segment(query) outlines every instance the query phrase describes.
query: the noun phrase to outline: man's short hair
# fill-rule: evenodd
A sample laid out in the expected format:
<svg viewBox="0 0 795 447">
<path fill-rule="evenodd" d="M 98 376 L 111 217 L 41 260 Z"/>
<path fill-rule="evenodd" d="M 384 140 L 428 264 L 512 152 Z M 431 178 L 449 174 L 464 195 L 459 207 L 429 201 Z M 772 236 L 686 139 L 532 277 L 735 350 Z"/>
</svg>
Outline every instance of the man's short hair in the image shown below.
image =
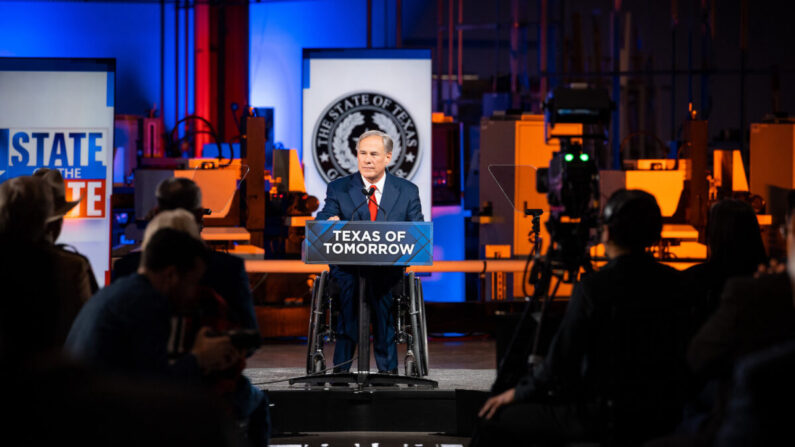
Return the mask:
<svg viewBox="0 0 795 447">
<path fill-rule="evenodd" d="M 159 230 L 165 228 L 169 228 L 187 233 L 199 241 L 201 239 L 200 230 L 194 215 L 184 209 L 180 208 L 173 210 L 169 210 L 158 213 L 147 225 L 145 230 L 141 247 L 144 250 L 155 233 Z"/>
<path fill-rule="evenodd" d="M 175 266 L 179 274 L 183 275 L 195 268 L 197 259 L 207 264 L 209 257 L 208 250 L 202 242 L 185 232 L 169 228 L 163 228 L 154 233 L 143 251 L 141 265 L 147 270 L 154 272 L 159 272 L 171 266 Z"/>
<path fill-rule="evenodd" d="M 659 241 L 662 228 L 662 218 L 660 208 L 654 196 L 642 190 L 629 190 L 623 189 L 615 192 L 608 200 L 603 211 L 603 223 L 608 226 L 610 240 L 619 246 L 635 251 L 641 251 Z"/>
<path fill-rule="evenodd" d="M 171 210 L 180 208 L 192 211 L 196 210 L 200 208 L 202 199 L 201 190 L 193 180 L 182 177 L 174 177 L 163 180 L 158 186 L 156 192 L 157 203 L 160 210 Z"/>
<path fill-rule="evenodd" d="M 381 131 L 377 130 L 368 130 L 359 136 L 357 140 L 356 148 L 358 153 L 359 143 L 366 138 L 373 136 L 378 136 L 382 138 L 382 142 L 386 153 L 392 153 L 393 147 L 393 141 L 391 137 L 387 134 Z"/>
</svg>

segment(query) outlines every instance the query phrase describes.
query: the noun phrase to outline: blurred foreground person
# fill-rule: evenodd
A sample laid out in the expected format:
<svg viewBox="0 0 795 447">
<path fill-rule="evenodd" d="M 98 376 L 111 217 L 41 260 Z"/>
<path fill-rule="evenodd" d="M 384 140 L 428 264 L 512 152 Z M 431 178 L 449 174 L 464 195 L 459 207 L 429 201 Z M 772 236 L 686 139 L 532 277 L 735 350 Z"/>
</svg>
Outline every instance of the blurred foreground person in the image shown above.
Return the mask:
<svg viewBox="0 0 795 447">
<path fill-rule="evenodd" d="M 795 371 L 795 342 L 790 341 L 745 357 L 738 365 L 733 376 L 733 385 L 722 425 L 719 430 L 714 445 L 718 447 L 766 446 L 773 445 L 795 445 L 795 432 L 791 429 L 792 415 L 790 408 L 795 397 L 795 387 L 792 382 Z"/>
<path fill-rule="evenodd" d="M 189 309 L 196 304 L 198 283 L 206 268 L 207 250 L 202 243 L 185 232 L 166 228 L 157 231 L 147 243 L 139 271 L 103 289 L 84 306 L 73 325 L 66 342 L 66 350 L 76 358 L 110 370 L 156 377 L 170 376 L 198 380 L 201 375 L 226 368 L 238 360 L 239 356 L 228 337 L 209 337 L 206 329 L 200 332 L 190 353 L 169 363 L 168 350 L 171 316 L 176 312 Z"/>
<path fill-rule="evenodd" d="M 60 343 L 64 342 L 71 326 L 81 307 L 92 295 L 98 291 L 98 284 L 89 260 L 73 247 L 65 244 L 56 244 L 63 228 L 64 217 L 82 200 L 66 201 L 65 184 L 59 169 L 38 168 L 32 176 L 38 178 L 48 187 L 52 190 L 53 202 L 52 212 L 47 216 L 44 240 L 52 246 L 55 265 L 55 284 L 61 295 L 59 315 L 56 331 Z"/>
<path fill-rule="evenodd" d="M 212 288 L 225 300 L 229 308 L 229 318 L 234 325 L 245 329 L 258 330 L 253 301 L 243 260 L 230 254 L 213 251 L 209 253 L 207 270 L 201 279 L 201 283 Z M 156 191 L 157 207 L 154 214 L 179 209 L 187 210 L 193 216 L 200 232 L 202 228 L 205 209 L 201 206 L 202 200 L 201 190 L 196 183 L 189 179 L 176 177 L 163 180 L 158 186 Z M 136 272 L 140 263 L 141 251 L 132 251 L 114 263 L 112 276 L 114 282 L 122 277 Z"/>
<path fill-rule="evenodd" d="M 19 445 L 78 444 L 82 446 L 172 446 L 176 445 L 211 446 L 236 446 L 231 422 L 217 402 L 199 389 L 156 378 L 131 378 L 74 364 L 60 356 L 56 322 L 60 319 L 59 291 L 53 278 L 55 258 L 51 245 L 44 240 L 47 217 L 53 214 L 52 191 L 38 178 L 27 176 L 8 180 L 0 186 L 0 277 L 4 286 L 0 307 L 0 390 L 7 413 L 0 424 L 5 438 Z"/>
<path fill-rule="evenodd" d="M 44 239 L 47 218 L 53 211 L 52 191 L 36 178 L 26 176 L 9 179 L 0 185 L 0 280 L 4 286 L 1 301 L 3 310 L 0 314 L 0 358 L 9 364 L 14 364 L 17 359 L 56 350 L 62 339 L 60 335 L 61 322 L 60 311 L 62 306 L 60 292 L 55 285 L 55 255 Z"/>
<path fill-rule="evenodd" d="M 686 432 L 677 434 L 676 445 L 712 445 L 718 429 L 722 425 L 731 388 L 733 372 L 741 360 L 749 355 L 795 339 L 795 309 L 793 305 L 793 290 L 791 278 L 795 277 L 795 192 L 790 192 L 788 199 L 788 213 L 785 228 L 786 232 L 789 273 L 783 272 L 762 275 L 758 277 L 737 278 L 727 281 L 718 307 L 695 335 L 688 349 L 687 357 L 690 368 L 702 382 L 713 382 L 711 409 L 702 417 L 686 428 Z"/>
<path fill-rule="evenodd" d="M 4 439 L 11 440 L 9 445 L 41 446 L 72 445 L 91 447 L 123 446 L 136 447 L 141 446 L 164 447 L 184 446 L 207 447 L 236 447 L 240 445 L 236 437 L 233 424 L 219 401 L 195 385 L 178 383 L 167 379 L 152 377 L 134 377 L 107 371 L 103 371 L 68 361 L 52 360 L 30 364 L 14 373 L 2 371 L 0 375 L 4 407 L 12 410 L 5 415 L 1 424 Z"/>
<path fill-rule="evenodd" d="M 684 294 L 680 272 L 657 262 L 645 249 L 659 240 L 662 226 L 660 210 L 653 196 L 640 190 L 621 190 L 612 195 L 604 207 L 602 237 L 609 263 L 598 271 L 584 278 L 575 286 L 563 320 L 542 363 L 534 367 L 515 387 L 489 399 L 478 414 L 483 418 L 481 429 L 472 442 L 471 446 L 521 445 L 599 440 L 622 444 L 634 444 L 671 430 L 679 420 L 685 379 L 684 352 L 689 325 L 689 303 Z"/>
<path fill-rule="evenodd" d="M 204 326 L 217 333 L 241 328 L 241 314 L 244 321 L 250 321 L 248 307 L 253 314 L 253 306 L 242 261 L 227 254 L 207 251 L 209 267 L 218 270 L 203 273 L 201 282 L 195 284 L 196 296 L 192 306 L 174 312 L 172 324 L 174 337 L 169 340 L 168 351 L 173 359 L 193 350 Z M 204 376 L 202 381 L 209 386 L 229 404 L 236 420 L 241 424 L 241 431 L 255 446 L 267 443 L 270 431 L 269 402 L 266 393 L 252 385 L 242 372 L 245 367 L 245 355 L 228 365 Z M 198 208 L 192 212 L 180 207 L 159 211 L 147 226 L 142 241 L 144 258 L 153 237 L 160 229 L 169 228 L 187 233 L 196 240 L 200 240 L 199 226 L 196 215 L 200 216 Z M 192 181 L 185 179 L 169 179 L 162 183 L 157 197 L 170 197 L 175 195 L 181 199 L 175 202 L 161 201 L 161 205 L 168 206 L 178 203 L 189 205 L 185 200 L 198 200 L 192 204 L 198 206 L 200 194 Z M 237 313 L 226 299 L 207 283 L 207 278 L 213 278 L 220 283 L 229 281 L 222 290 L 241 292 L 234 294 L 239 305 L 248 302 L 248 306 L 237 307 Z M 253 336 L 259 338 L 256 322 L 252 322 L 255 327 L 243 326 Z M 140 252 L 127 255 L 125 262 L 140 259 Z M 242 282 L 239 274 L 229 274 L 239 267 L 244 278 Z M 244 354 L 250 354 L 253 350 L 240 351 Z M 124 280 L 126 276 L 114 283 Z"/>
</svg>

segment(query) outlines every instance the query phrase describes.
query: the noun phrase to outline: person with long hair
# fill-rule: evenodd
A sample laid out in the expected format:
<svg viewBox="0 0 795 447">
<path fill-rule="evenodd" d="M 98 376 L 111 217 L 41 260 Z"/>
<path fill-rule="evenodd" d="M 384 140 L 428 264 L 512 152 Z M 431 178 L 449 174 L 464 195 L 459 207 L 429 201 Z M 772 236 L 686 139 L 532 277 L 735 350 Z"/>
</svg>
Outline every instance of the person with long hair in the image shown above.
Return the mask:
<svg viewBox="0 0 795 447">
<path fill-rule="evenodd" d="M 751 205 L 746 202 L 734 199 L 724 199 L 713 204 L 709 211 L 706 233 L 708 252 L 707 261 L 687 269 L 684 273 L 693 286 L 695 299 L 694 308 L 694 322 L 697 329 L 718 307 L 725 283 L 731 278 L 754 275 L 760 264 L 765 264 L 767 257 L 762 240 L 760 227 L 755 213 Z"/>
</svg>

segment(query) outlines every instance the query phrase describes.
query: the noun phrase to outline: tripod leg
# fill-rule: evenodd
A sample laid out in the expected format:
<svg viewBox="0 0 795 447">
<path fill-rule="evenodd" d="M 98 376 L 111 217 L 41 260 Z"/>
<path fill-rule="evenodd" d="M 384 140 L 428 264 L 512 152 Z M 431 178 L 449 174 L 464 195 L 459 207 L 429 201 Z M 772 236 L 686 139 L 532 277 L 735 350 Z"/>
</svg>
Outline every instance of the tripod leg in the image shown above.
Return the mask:
<svg viewBox="0 0 795 447">
<path fill-rule="evenodd" d="M 534 320 L 532 315 L 533 303 L 541 298 L 546 299 L 552 273 L 551 265 L 545 260 L 540 270 L 540 277 L 535 286 L 533 301 L 526 304 L 519 322 L 516 327 L 513 335 L 499 366 L 496 380 L 492 387 L 492 393 L 497 394 L 514 386 L 521 376 L 527 372 L 527 360 L 536 342 L 528 343 L 535 333 L 537 338 L 538 333 L 537 329 L 538 325 Z"/>
</svg>

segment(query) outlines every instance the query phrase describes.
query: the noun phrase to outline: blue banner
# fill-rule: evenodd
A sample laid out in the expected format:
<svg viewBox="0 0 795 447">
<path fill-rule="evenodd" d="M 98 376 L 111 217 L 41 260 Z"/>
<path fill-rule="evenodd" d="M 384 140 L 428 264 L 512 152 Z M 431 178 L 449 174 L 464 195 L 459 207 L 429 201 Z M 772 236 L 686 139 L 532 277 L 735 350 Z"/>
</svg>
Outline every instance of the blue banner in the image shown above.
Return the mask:
<svg viewBox="0 0 795 447">
<path fill-rule="evenodd" d="M 390 266 L 432 265 L 433 261 L 433 224 L 428 222 L 326 221 L 308 221 L 306 225 L 306 236 L 303 254 L 304 263 L 313 264 L 367 265 Z"/>
<path fill-rule="evenodd" d="M 78 129 L 16 128 L 0 128 L 0 181 L 19 176 L 32 174 L 39 167 L 59 169 L 65 179 L 106 179 L 107 174 L 106 160 L 112 152 L 108 131 L 104 129 Z"/>
</svg>

